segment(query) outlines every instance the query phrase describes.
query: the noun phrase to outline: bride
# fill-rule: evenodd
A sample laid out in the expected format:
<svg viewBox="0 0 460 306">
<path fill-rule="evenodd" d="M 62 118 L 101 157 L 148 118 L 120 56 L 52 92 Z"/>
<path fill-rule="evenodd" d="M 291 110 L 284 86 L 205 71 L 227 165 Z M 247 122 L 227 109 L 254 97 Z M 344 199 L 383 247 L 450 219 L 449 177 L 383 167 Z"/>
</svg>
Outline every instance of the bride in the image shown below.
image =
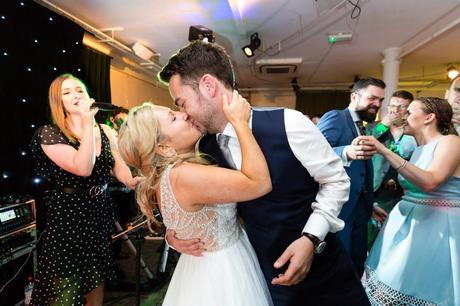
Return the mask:
<svg viewBox="0 0 460 306">
<path fill-rule="evenodd" d="M 130 111 L 128 118 L 119 135 L 119 150 L 124 160 L 146 178 L 139 185 L 136 192 L 137 201 L 142 211 L 149 219 L 153 219 L 152 209 L 159 207 L 166 228 L 175 230 L 178 237 L 182 239 L 199 238 L 206 251 L 199 257 L 182 254 L 178 262 L 163 303 L 171 306 L 192 305 L 206 306 L 225 305 L 254 306 L 273 305 L 269 292 L 254 251 L 245 233 L 237 219 L 236 202 L 257 198 L 271 191 L 271 181 L 266 161 L 248 125 L 251 110 L 249 104 L 234 90 L 231 104 L 224 95 L 223 109 L 229 121 L 236 130 L 242 153 L 242 167 L 240 171 L 211 166 L 195 151 L 196 144 L 202 135 L 197 126 L 187 119 L 187 114 L 173 111 L 167 108 L 147 103 Z"/>
</svg>

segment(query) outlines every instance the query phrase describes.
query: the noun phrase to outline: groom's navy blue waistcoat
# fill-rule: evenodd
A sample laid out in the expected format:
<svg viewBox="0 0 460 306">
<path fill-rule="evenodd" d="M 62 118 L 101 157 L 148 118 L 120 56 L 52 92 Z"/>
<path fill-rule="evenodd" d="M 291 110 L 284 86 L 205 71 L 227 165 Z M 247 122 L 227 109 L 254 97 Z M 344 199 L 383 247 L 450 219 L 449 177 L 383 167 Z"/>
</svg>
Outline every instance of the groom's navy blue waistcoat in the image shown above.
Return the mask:
<svg viewBox="0 0 460 306">
<path fill-rule="evenodd" d="M 318 189 L 318 185 L 292 152 L 286 134 L 283 109 L 274 110 L 253 111 L 252 124 L 252 131 L 265 156 L 269 167 L 273 190 L 268 194 L 255 200 L 244 202 L 238 204 L 238 212 L 243 219 L 248 236 L 257 254 L 258 259 L 268 285 L 275 306 L 324 305 L 352 305 L 356 306 L 369 305 L 363 288 L 353 269 L 349 260 L 335 234 L 330 233 L 326 236 L 327 248 L 320 254 L 315 256 L 310 270 L 305 280 L 294 286 L 281 286 L 271 285 L 271 280 L 286 269 L 288 264 L 280 270 L 273 269 L 273 264 L 292 242 L 300 238 L 303 229 L 312 211 L 311 204 L 315 199 Z M 210 135 L 203 138 L 200 144 L 201 151 L 213 157 L 215 162 L 224 167 L 229 167 L 218 147 L 215 135 Z"/>
<path fill-rule="evenodd" d="M 269 167 L 273 190 L 268 194 L 255 200 L 239 203 L 238 211 L 243 220 L 250 240 L 256 251 L 262 268 L 266 277 L 270 279 L 281 272 L 271 269 L 275 261 L 294 240 L 298 239 L 312 211 L 311 204 L 315 199 L 318 189 L 318 185 L 292 152 L 287 138 L 284 121 L 284 109 L 266 111 L 253 111 L 252 124 L 252 131 L 266 158 Z M 216 144 L 214 135 L 202 140 L 202 151 L 214 157 L 219 165 L 228 166 Z"/>
</svg>

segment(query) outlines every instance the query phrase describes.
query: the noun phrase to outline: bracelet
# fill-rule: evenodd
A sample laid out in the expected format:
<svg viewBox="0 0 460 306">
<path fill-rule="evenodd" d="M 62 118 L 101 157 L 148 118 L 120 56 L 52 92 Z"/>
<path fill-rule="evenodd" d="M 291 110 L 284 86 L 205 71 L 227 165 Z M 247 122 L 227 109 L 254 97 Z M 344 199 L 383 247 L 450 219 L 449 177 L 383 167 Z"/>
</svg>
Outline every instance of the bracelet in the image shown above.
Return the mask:
<svg viewBox="0 0 460 306">
<path fill-rule="evenodd" d="M 404 160 L 404 162 L 394 170 L 398 171 L 406 166 L 407 162 L 408 164 L 407 160 Z"/>
</svg>

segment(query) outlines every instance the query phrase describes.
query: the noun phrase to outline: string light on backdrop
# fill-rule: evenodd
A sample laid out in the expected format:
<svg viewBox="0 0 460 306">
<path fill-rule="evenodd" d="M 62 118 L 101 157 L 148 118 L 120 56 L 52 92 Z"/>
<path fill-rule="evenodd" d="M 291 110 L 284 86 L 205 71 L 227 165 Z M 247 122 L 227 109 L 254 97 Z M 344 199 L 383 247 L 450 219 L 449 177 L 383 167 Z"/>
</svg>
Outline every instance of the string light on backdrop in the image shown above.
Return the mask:
<svg viewBox="0 0 460 306">
<path fill-rule="evenodd" d="M 68 72 L 81 77 L 82 57 L 83 46 L 81 43 L 84 32 L 82 28 L 66 18 L 55 13 L 31 0 L 13 1 L 0 1 L 0 31 L 3 43 L 0 47 L 0 69 L 6 73 L 0 74 L 0 84 L 2 84 L 2 100 L 4 105 L 0 122 L 0 128 L 4 133 L 0 140 L 0 195 L 33 193 L 38 187 L 43 185 L 43 179 L 35 176 L 32 155 L 28 148 L 32 137 L 38 127 L 49 122 L 48 111 L 48 87 L 52 80 L 61 73 Z"/>
</svg>

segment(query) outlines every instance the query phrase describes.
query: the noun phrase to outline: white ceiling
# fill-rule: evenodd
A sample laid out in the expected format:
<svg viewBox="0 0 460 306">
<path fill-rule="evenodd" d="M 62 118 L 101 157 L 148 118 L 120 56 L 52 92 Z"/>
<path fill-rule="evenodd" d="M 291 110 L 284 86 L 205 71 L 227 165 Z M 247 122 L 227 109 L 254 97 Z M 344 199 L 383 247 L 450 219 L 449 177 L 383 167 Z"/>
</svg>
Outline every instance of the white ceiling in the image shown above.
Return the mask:
<svg viewBox="0 0 460 306">
<path fill-rule="evenodd" d="M 78 0 L 47 0 L 96 28 L 121 27 L 125 30 L 115 32 L 115 39 L 129 46 L 139 41 L 159 53 L 159 64 L 164 65 L 172 54 L 188 42 L 188 30 L 190 25 L 205 25 L 216 33 L 216 42 L 224 46 L 234 61 L 240 87 L 274 88 L 289 88 L 291 79 L 296 75 L 299 86 L 312 88 L 329 87 L 347 87 L 357 75 L 382 77 L 382 50 L 393 47 L 402 47 L 402 59 L 400 69 L 400 86 L 415 90 L 441 85 L 445 87 L 447 64 L 460 64 L 460 0 L 366 0 L 229 0 L 225 1 L 213 0 Z M 295 58 L 301 57 L 303 61 L 295 75 L 273 77 L 259 73 L 255 63 L 256 59 Z M 249 43 L 249 36 L 257 31 L 263 44 L 254 58 L 245 58 L 240 47 Z M 332 44 L 327 43 L 327 33 L 350 32 L 354 35 L 351 41 Z M 358 19 L 351 19 L 353 7 L 349 2 L 358 2 L 361 9 Z"/>
</svg>

